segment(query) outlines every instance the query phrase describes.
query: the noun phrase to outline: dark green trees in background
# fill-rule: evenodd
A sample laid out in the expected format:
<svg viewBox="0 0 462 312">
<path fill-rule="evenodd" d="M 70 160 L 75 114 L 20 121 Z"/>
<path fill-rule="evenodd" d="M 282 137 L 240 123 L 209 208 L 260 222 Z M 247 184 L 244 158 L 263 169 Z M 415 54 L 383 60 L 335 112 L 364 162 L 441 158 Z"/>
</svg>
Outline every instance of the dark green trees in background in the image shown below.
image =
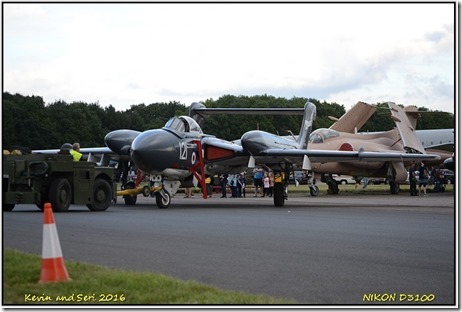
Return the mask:
<svg viewBox="0 0 462 312">
<path fill-rule="evenodd" d="M 110 131 L 117 129 L 132 129 L 141 131 L 146 129 L 162 127 L 168 119 L 176 114 L 187 114 L 187 108 L 183 105 L 176 102 L 151 104 L 147 106 L 143 104 L 133 105 L 126 111 L 117 111 L 111 106 L 103 108 L 97 104 L 90 104 L 79 102 L 67 103 L 61 100 L 46 106 L 41 97 L 35 96 L 23 96 L 18 94 L 12 95 L 8 93 L 3 93 L 2 136 L 2 149 L 11 149 L 16 146 L 34 149 L 50 149 L 58 148 L 64 143 L 70 143 L 79 142 L 82 147 L 89 147 L 104 146 L 104 136 Z"/>
<path fill-rule="evenodd" d="M 37 96 L 25 97 L 18 95 L 11 95 L 4 92 L 2 104 L 2 145 L 4 148 L 16 145 L 22 145 L 27 142 L 27 144 L 34 142 L 34 146 L 47 146 L 47 142 L 51 140 L 51 134 L 49 130 L 53 123 L 46 114 L 45 106 L 42 98 Z"/>
<path fill-rule="evenodd" d="M 131 129 L 140 131 L 163 127 L 171 116 L 187 115 L 189 107 L 177 102 L 132 105 L 128 110 L 118 111 L 112 106 L 102 107 L 94 103 L 73 102 L 69 104 L 63 101 L 59 101 L 49 104 L 45 104 L 42 97 L 36 96 L 23 96 L 19 94 L 12 95 L 6 92 L 3 94 L 2 115 L 2 149 L 11 149 L 17 146 L 33 149 L 45 149 L 58 148 L 64 143 L 80 142 L 82 147 L 104 146 L 104 136 L 110 131 L 117 129 Z M 239 139 L 246 131 L 258 129 L 287 136 L 287 129 L 298 135 L 302 118 L 302 115 L 281 116 L 213 115 L 208 117 L 203 128 L 204 132 L 228 140 Z M 208 107 L 276 107 L 301 108 L 308 100 L 317 106 L 317 117 L 313 128 L 329 127 L 333 122 L 327 116 L 341 117 L 345 112 L 345 106 L 333 103 L 320 102 L 316 99 L 300 98 L 295 97 L 291 99 L 273 97 L 268 95 L 252 96 L 241 96 L 225 95 L 216 100 L 209 99 L 203 103 Z M 418 129 L 454 128 L 454 115 L 446 114 L 424 114 L 418 123 Z M 386 113 L 386 104 L 379 104 L 380 109 L 360 131 L 383 131 L 393 128 L 394 124 Z M 419 110 L 427 111 L 429 110 L 420 106 Z"/>
</svg>

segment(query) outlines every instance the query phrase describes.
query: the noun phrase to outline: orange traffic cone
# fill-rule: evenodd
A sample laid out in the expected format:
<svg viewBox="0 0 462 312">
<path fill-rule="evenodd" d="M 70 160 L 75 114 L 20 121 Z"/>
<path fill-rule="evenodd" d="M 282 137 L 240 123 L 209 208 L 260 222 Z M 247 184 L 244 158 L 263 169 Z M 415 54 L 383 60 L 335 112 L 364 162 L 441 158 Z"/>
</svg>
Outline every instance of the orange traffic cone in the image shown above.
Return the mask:
<svg viewBox="0 0 462 312">
<path fill-rule="evenodd" d="M 52 208 L 50 203 L 45 203 L 44 208 L 44 226 L 43 231 L 42 254 L 42 265 L 41 270 L 40 283 L 56 282 L 69 280 L 69 276 L 65 266 L 63 258 L 56 226 L 54 219 Z"/>
</svg>

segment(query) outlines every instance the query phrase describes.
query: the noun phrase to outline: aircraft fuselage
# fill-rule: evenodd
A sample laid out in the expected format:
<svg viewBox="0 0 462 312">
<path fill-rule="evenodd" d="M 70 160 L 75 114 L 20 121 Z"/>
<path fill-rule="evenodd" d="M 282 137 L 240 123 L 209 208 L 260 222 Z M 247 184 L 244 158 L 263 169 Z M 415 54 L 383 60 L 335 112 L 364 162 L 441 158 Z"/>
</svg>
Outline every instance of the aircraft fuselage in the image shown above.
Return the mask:
<svg viewBox="0 0 462 312">
<path fill-rule="evenodd" d="M 138 168 L 144 172 L 151 174 L 160 174 L 174 178 L 183 179 L 190 175 L 189 169 L 197 163 L 199 159 L 196 144 L 192 141 L 200 140 L 200 136 L 193 133 L 177 133 L 172 130 L 163 128 L 145 131 L 138 135 L 133 141 L 131 145 L 131 157 Z"/>
</svg>

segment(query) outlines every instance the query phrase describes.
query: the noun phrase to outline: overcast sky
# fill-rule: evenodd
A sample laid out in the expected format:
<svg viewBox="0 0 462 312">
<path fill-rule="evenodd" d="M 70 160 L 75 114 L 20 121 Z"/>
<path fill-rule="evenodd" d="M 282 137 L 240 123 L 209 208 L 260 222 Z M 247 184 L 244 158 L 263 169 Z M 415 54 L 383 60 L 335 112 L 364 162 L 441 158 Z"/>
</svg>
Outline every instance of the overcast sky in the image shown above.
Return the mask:
<svg viewBox="0 0 462 312">
<path fill-rule="evenodd" d="M 424 106 L 430 109 L 454 112 L 455 38 L 455 4 L 421 3 L 351 4 L 268 4 L 69 4 L 3 3 L 4 28 L 3 47 L 3 90 L 7 92 L 42 96 L 46 104 L 62 99 L 67 102 L 82 101 L 103 106 L 113 105 L 117 110 L 126 110 L 133 104 L 177 101 L 187 105 L 193 102 L 219 97 L 226 94 L 251 96 L 265 94 L 281 97 L 309 97 L 324 101 L 342 103 L 347 109 L 360 100 L 370 103 L 390 101 L 400 104 Z"/>
</svg>

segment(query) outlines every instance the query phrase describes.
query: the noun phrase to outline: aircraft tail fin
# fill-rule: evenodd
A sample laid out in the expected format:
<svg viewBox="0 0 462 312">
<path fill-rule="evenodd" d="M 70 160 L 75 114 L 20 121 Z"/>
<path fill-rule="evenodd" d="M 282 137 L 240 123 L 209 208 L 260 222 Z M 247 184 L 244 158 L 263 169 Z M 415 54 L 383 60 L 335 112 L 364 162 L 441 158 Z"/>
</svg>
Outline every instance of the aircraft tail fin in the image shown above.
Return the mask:
<svg viewBox="0 0 462 312">
<path fill-rule="evenodd" d="M 373 105 L 362 102 L 358 102 L 332 125 L 330 128 L 331 129 L 341 132 L 356 133 L 369 119 L 373 115 L 377 108 Z"/>
<path fill-rule="evenodd" d="M 404 108 L 404 112 L 405 111 L 411 125 L 414 129 L 416 129 L 417 121 L 421 116 L 416 106 L 408 106 Z"/>
<path fill-rule="evenodd" d="M 189 116 L 193 118 L 199 125 L 202 128 L 204 126 L 205 120 L 205 114 L 200 112 L 207 109 L 203 103 L 195 102 L 193 103 L 192 103 L 189 109 Z"/>
<path fill-rule="evenodd" d="M 316 107 L 313 103 L 309 102 L 308 101 L 305 105 L 303 118 L 299 134 L 297 141 L 299 148 L 300 149 L 306 149 L 308 145 L 308 140 L 312 129 L 313 123 L 316 117 Z"/>
<path fill-rule="evenodd" d="M 195 102 L 197 103 L 192 103 L 189 109 L 189 116 L 193 118 L 202 127 L 204 123 L 205 117 L 209 115 L 225 114 L 254 115 L 300 115 L 304 114 L 303 108 L 286 108 L 282 107 L 276 108 L 217 108 L 207 108 L 203 103 L 199 103 Z"/>
<path fill-rule="evenodd" d="M 389 102 L 388 105 L 390 109 L 392 119 L 394 120 L 401 139 L 405 150 L 411 152 L 416 153 L 420 153 L 424 154 L 426 153 L 420 139 L 416 136 L 415 130 L 417 119 L 420 116 L 418 112 L 416 107 L 409 106 L 404 109 L 392 102 Z"/>
</svg>

